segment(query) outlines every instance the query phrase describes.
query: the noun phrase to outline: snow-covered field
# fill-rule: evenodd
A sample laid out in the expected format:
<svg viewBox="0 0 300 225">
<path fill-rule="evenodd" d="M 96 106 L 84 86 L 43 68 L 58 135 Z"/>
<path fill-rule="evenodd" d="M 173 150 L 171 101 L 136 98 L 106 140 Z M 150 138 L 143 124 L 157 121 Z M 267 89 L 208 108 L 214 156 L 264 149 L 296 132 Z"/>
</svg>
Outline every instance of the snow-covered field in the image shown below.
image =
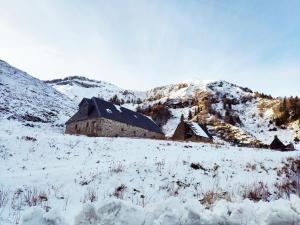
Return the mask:
<svg viewBox="0 0 300 225">
<path fill-rule="evenodd" d="M 244 148 L 194 143 L 122 138 L 93 138 L 82 136 L 63 135 L 63 128 L 54 127 L 49 124 L 41 124 L 35 123 L 35 127 L 26 126 L 20 122 L 3 119 L 0 123 L 0 188 L 4 196 L 0 197 L 0 225 L 16 224 L 21 220 L 23 225 L 52 224 L 186 224 L 253 224 L 300 224 L 300 199 L 293 195 L 290 200 L 279 199 L 278 192 L 275 186 L 283 181 L 285 177 L 278 173 L 288 158 L 299 156 L 299 152 L 278 152 L 269 150 Z M 269 192 L 267 199 L 271 203 L 265 202 L 254 203 L 244 199 L 247 193 L 258 187 Z M 95 222 L 87 223 L 88 219 Z"/>
</svg>

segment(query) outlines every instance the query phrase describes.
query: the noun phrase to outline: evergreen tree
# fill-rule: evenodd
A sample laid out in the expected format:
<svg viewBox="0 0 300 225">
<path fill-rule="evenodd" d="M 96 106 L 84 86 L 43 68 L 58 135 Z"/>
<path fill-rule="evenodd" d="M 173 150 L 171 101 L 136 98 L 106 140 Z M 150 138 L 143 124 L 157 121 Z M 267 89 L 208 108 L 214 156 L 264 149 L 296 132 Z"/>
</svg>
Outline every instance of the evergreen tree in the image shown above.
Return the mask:
<svg viewBox="0 0 300 225">
<path fill-rule="evenodd" d="M 118 97 L 119 96 L 115 95 L 110 99 L 110 102 L 114 103 L 112 104 L 120 105 L 121 103 L 121 102 Z"/>
<path fill-rule="evenodd" d="M 184 120 L 184 116 L 185 115 L 181 114 L 180 121 L 183 122 Z"/>
<path fill-rule="evenodd" d="M 189 111 L 188 119 L 191 120 L 193 118 L 192 113 L 193 112 Z"/>
</svg>

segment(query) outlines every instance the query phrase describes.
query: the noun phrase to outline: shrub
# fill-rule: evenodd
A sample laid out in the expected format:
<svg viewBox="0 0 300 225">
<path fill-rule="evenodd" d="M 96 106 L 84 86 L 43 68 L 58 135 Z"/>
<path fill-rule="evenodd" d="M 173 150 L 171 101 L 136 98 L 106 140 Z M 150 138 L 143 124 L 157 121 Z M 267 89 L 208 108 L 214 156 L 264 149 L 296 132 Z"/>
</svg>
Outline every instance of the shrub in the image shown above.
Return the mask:
<svg viewBox="0 0 300 225">
<path fill-rule="evenodd" d="M 228 201 L 231 201 L 231 195 L 227 192 L 217 191 L 219 192 L 213 191 L 209 191 L 203 194 L 203 198 L 201 199 L 200 200 L 201 203 L 209 207 L 211 207 L 215 202 L 219 200 L 224 199 Z"/>
<path fill-rule="evenodd" d="M 115 163 L 113 162 L 109 167 L 109 173 L 112 174 L 116 173 L 117 174 L 123 172 L 124 172 L 125 168 L 123 164 L 120 162 Z"/>
<path fill-rule="evenodd" d="M 43 202 L 47 202 L 48 201 L 48 197 L 46 193 L 47 192 L 39 191 L 38 191 L 36 187 L 30 187 L 26 189 L 23 195 L 25 203 L 30 207 L 40 205 L 42 205 Z"/>
<path fill-rule="evenodd" d="M 151 117 L 157 124 L 157 125 L 161 127 L 167 123 L 167 122 L 171 117 L 172 116 L 168 106 L 167 106 L 163 104 L 157 104 L 149 107 L 145 109 L 138 108 L 137 111 L 141 113 Z"/>
<path fill-rule="evenodd" d="M 30 141 L 34 142 L 38 140 L 37 139 L 33 137 L 27 136 L 23 136 L 22 139 L 26 141 Z"/>
<path fill-rule="evenodd" d="M 191 163 L 190 167 L 196 170 L 200 170 L 199 169 L 206 171 L 206 169 L 199 163 Z"/>
<path fill-rule="evenodd" d="M 245 189 L 244 193 L 243 194 L 243 198 L 247 198 L 253 201 L 257 201 L 256 202 L 261 200 L 266 201 L 268 200 L 271 194 L 270 194 L 268 189 L 266 185 L 262 182 L 259 182 L 259 183 L 252 185 Z"/>
<path fill-rule="evenodd" d="M 292 97 L 288 98 L 284 98 L 280 100 L 280 103 L 277 115 L 275 119 L 275 124 L 278 126 L 284 125 L 290 122 L 292 122 L 300 119 L 300 99 L 297 97 Z"/>
<path fill-rule="evenodd" d="M 127 187 L 123 184 L 121 184 L 121 185 L 115 188 L 115 190 L 112 195 L 119 199 L 123 199 L 124 195 L 124 193 Z"/>
<path fill-rule="evenodd" d="M 1 213 L 1 208 L 4 208 L 7 204 L 9 199 L 8 196 L 8 191 L 6 190 L 2 187 L 0 189 L 0 211 Z"/>
<path fill-rule="evenodd" d="M 85 203 L 88 202 L 92 202 L 90 203 L 97 201 L 98 199 L 98 195 L 95 189 L 90 187 L 87 190 L 87 191 L 84 196 L 83 202 Z"/>
</svg>

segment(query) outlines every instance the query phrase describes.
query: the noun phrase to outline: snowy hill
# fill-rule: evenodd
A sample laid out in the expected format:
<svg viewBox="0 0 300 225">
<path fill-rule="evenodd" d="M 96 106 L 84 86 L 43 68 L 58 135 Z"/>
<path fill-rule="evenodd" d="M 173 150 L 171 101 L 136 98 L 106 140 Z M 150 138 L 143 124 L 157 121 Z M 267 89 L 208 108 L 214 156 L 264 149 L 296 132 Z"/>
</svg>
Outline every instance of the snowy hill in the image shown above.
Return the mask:
<svg viewBox="0 0 300 225">
<path fill-rule="evenodd" d="M 275 112 L 279 106 L 279 100 L 265 97 L 247 88 L 241 87 L 225 81 L 189 81 L 176 84 L 155 88 L 147 92 L 145 101 L 141 104 L 141 108 L 153 107 L 158 104 L 164 104 L 170 111 L 172 115 L 163 127 L 164 132 L 168 136 L 172 136 L 178 123 L 182 114 L 188 119 L 206 124 L 211 132 L 216 138 L 227 142 L 247 145 L 260 146 L 270 143 L 276 134 L 286 142 L 293 141 L 295 137 L 300 135 L 299 123 L 296 121 L 283 128 L 281 127 L 276 127 L 272 121 L 276 116 Z"/>
<path fill-rule="evenodd" d="M 300 137 L 299 122 L 290 123 L 287 127 L 276 127 L 272 122 L 275 117 L 275 112 L 281 102 L 277 99 L 267 98 L 246 88 L 224 81 L 211 81 L 191 80 L 175 84 L 159 87 L 143 92 L 130 91 L 122 89 L 113 84 L 101 81 L 92 80 L 84 77 L 74 76 L 45 82 L 69 97 L 77 104 L 82 98 L 96 96 L 109 100 L 115 96 L 130 109 L 136 109 L 138 106 L 143 109 L 154 107 L 158 104 L 163 104 L 170 112 L 171 118 L 162 125 L 162 128 L 167 137 L 172 136 L 179 122 L 182 113 L 187 119 L 191 113 L 192 117 L 191 120 L 207 124 L 209 130 L 214 135 L 216 140 L 242 145 L 248 145 L 260 147 L 270 143 L 275 135 L 278 135 L 281 139 L 287 143 L 293 141 L 296 137 Z M 158 125 L 162 121 L 157 121 Z"/>
<path fill-rule="evenodd" d="M 40 122 L 49 122 L 64 123 L 75 110 L 74 103 L 66 96 L 57 91 L 43 82 L 12 66 L 0 59 L 0 117 L 5 118 L 15 119 L 23 121 Z"/>
<path fill-rule="evenodd" d="M 71 76 L 63 79 L 59 79 L 44 81 L 62 93 L 66 95 L 77 103 L 79 103 L 84 97 L 88 98 L 95 97 L 99 97 L 108 100 L 112 98 L 116 95 L 119 99 L 125 102 L 130 103 L 139 101 L 143 99 L 145 94 L 142 92 L 128 90 L 124 90 L 113 84 L 106 82 L 89 79 L 85 77 L 79 76 Z"/>
</svg>

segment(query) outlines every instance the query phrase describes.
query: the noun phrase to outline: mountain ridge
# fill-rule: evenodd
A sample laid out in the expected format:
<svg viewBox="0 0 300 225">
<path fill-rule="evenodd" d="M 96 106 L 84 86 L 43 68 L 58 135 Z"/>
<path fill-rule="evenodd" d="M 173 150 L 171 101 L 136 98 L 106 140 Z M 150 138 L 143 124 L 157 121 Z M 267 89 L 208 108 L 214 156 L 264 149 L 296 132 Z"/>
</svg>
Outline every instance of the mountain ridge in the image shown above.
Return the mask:
<svg viewBox="0 0 300 225">
<path fill-rule="evenodd" d="M 134 110 L 140 110 L 140 112 L 152 117 L 162 128 L 167 137 L 171 137 L 182 114 L 187 119 L 197 121 L 207 125 L 210 130 L 218 141 L 224 141 L 243 146 L 249 146 L 264 147 L 271 142 L 274 135 L 281 136 L 285 142 L 289 142 L 300 136 L 298 123 L 287 124 L 283 129 L 274 125 L 273 121 L 276 117 L 276 111 L 280 104 L 280 99 L 256 92 L 247 87 L 243 87 L 223 80 L 213 81 L 189 80 L 178 83 L 165 85 L 153 88 L 144 92 L 139 102 L 126 102 L 122 95 L 122 89 L 110 90 L 110 96 L 105 96 L 104 99 L 124 106 Z M 57 81 L 50 84 L 58 90 L 67 95 L 69 93 L 60 88 L 65 84 L 58 85 Z M 94 96 L 103 98 L 103 94 L 98 95 L 93 93 Z M 88 94 L 81 97 L 91 97 Z M 90 81 L 90 79 L 80 78 L 84 80 Z M 87 90 L 90 88 L 82 87 Z M 98 83 L 100 81 L 93 81 Z"/>
<path fill-rule="evenodd" d="M 35 122 L 50 122 L 59 121 L 63 123 L 76 111 L 78 103 L 85 97 L 89 98 L 95 96 L 124 106 L 133 110 L 137 110 L 149 116 L 160 125 L 167 137 L 172 135 L 182 115 L 188 120 L 196 121 L 205 125 L 214 136 L 217 142 L 227 142 L 238 145 L 260 147 L 270 143 L 274 135 L 279 135 L 286 143 L 300 138 L 299 121 L 291 121 L 280 126 L 276 125 L 275 120 L 278 115 L 282 100 L 255 92 L 246 87 L 242 87 L 226 81 L 210 81 L 192 80 L 162 86 L 143 92 L 132 91 L 123 89 L 111 83 L 91 79 L 81 76 L 70 76 L 65 78 L 45 81 L 41 81 L 16 68 L 1 60 L 0 65 L 0 101 L 1 105 L 0 112 L 4 117 Z"/>
</svg>

